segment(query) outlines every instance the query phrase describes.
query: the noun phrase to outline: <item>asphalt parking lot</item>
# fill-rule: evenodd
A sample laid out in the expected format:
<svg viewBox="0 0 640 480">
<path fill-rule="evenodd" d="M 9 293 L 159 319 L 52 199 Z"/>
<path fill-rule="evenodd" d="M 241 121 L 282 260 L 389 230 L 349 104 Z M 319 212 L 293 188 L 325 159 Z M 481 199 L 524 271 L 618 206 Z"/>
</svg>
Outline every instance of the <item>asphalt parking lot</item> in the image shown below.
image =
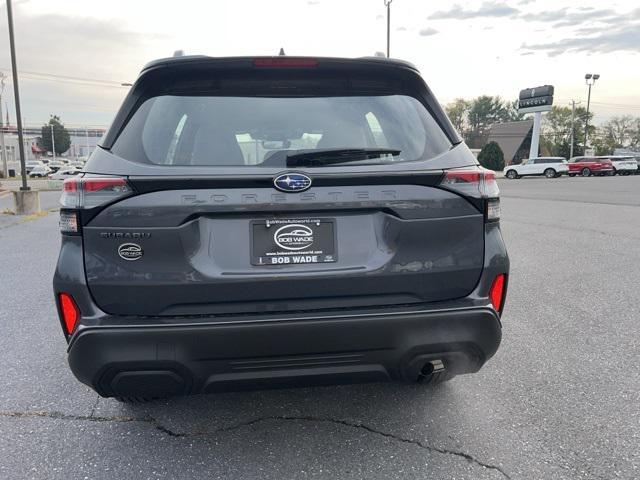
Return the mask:
<svg viewBox="0 0 640 480">
<path fill-rule="evenodd" d="M 479 374 L 458 377 L 440 387 L 376 384 L 233 393 L 174 399 L 134 407 L 98 396 L 73 378 L 66 365 L 65 346 L 52 301 L 51 278 L 58 251 L 57 214 L 22 223 L 0 227 L 0 324 L 4 328 L 0 346 L 0 478 L 28 479 L 236 479 L 245 478 L 276 479 L 310 478 L 335 479 L 389 478 L 408 479 L 636 479 L 640 477 L 640 308 L 637 303 L 640 281 L 640 176 L 626 177 L 501 180 L 504 233 L 512 264 L 501 349 Z"/>
</svg>

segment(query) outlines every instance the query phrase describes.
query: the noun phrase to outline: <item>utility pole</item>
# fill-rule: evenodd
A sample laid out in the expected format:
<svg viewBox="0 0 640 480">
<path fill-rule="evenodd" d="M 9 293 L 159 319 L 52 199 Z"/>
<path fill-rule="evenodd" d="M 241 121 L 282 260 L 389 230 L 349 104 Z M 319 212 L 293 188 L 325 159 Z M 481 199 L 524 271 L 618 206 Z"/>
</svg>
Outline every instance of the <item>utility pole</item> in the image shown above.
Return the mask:
<svg viewBox="0 0 640 480">
<path fill-rule="evenodd" d="M 7 7 L 8 25 L 10 44 L 10 50 L 12 65 L 12 75 L 15 101 L 18 135 L 18 141 L 21 160 L 21 171 L 22 185 L 19 190 L 26 191 L 31 190 L 27 184 L 27 177 L 24 150 L 21 109 L 20 105 L 19 88 L 17 65 L 15 50 L 14 30 L 13 23 L 12 5 L 11 0 L 6 0 Z"/>
<path fill-rule="evenodd" d="M 55 146 L 54 131 L 54 127 L 52 123 L 50 126 L 51 135 L 52 147 L 52 160 L 55 161 L 56 159 Z"/>
<path fill-rule="evenodd" d="M 582 103 L 580 102 L 576 102 L 575 100 L 571 100 L 572 106 L 571 124 L 570 141 L 570 154 L 569 158 L 573 158 L 574 148 L 575 126 L 574 127 L 575 111 L 576 104 Z"/>
<path fill-rule="evenodd" d="M 6 180 L 8 177 L 8 170 L 7 155 L 5 143 L 4 130 L 4 125 L 2 117 L 2 96 L 4 91 L 5 85 L 5 81 L 6 75 L 2 72 L 0 72 L 0 141 L 1 155 L 3 167 L 3 176 Z"/>
<path fill-rule="evenodd" d="M 584 145 L 586 151 L 588 142 L 588 132 L 589 112 L 590 104 L 591 88 L 595 81 L 599 79 L 600 75 L 598 74 L 585 74 L 585 81 L 588 86 L 588 96 L 586 113 L 585 124 L 585 138 Z"/>
<path fill-rule="evenodd" d="M 392 0 L 384 0 L 384 5 L 386 6 L 387 10 L 387 48 L 386 50 L 387 58 L 390 58 L 390 28 L 391 24 L 390 22 L 391 10 L 390 5 L 391 7 Z"/>
</svg>

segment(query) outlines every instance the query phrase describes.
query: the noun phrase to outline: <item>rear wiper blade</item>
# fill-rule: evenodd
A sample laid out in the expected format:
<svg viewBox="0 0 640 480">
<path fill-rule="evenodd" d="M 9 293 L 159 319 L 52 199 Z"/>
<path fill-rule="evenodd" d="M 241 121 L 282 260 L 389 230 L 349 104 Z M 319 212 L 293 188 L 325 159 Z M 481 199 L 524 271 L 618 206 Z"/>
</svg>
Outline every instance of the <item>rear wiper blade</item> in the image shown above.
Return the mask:
<svg viewBox="0 0 640 480">
<path fill-rule="evenodd" d="M 333 149 L 311 150 L 305 150 L 298 153 L 287 155 L 286 160 L 287 167 L 309 167 L 360 161 L 365 160 L 379 158 L 383 156 L 390 155 L 396 156 L 400 154 L 401 150 L 396 149 L 376 148 L 350 148 L 348 149 Z"/>
</svg>

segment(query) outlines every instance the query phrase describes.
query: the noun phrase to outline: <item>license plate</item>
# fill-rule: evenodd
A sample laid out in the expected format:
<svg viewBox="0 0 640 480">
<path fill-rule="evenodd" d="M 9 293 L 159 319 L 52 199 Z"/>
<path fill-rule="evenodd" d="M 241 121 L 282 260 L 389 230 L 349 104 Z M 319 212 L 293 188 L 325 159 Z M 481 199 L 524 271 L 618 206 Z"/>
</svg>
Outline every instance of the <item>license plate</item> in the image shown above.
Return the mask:
<svg viewBox="0 0 640 480">
<path fill-rule="evenodd" d="M 336 219 L 315 218 L 292 219 L 255 220 L 251 222 L 251 263 L 258 266 L 312 264 L 337 262 L 336 241 Z"/>
</svg>

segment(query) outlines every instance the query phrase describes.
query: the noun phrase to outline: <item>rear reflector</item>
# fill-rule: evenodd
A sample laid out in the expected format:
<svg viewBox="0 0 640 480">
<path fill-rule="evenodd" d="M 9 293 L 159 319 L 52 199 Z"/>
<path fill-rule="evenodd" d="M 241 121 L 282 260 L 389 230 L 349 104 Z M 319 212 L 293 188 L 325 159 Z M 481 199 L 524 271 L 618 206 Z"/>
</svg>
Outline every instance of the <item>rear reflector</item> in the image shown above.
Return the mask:
<svg viewBox="0 0 640 480">
<path fill-rule="evenodd" d="M 503 304 L 504 294 L 505 278 L 505 274 L 499 274 L 494 280 L 491 286 L 489 293 L 489 298 L 493 306 L 496 311 L 501 312 Z"/>
<path fill-rule="evenodd" d="M 253 65 L 256 67 L 288 68 L 308 68 L 317 67 L 318 63 L 318 60 L 313 58 L 301 58 L 279 57 L 275 57 L 273 58 L 258 58 L 254 60 Z"/>
<path fill-rule="evenodd" d="M 60 293 L 59 296 L 60 309 L 65 332 L 68 335 L 72 333 L 75 329 L 80 316 L 80 312 L 71 295 L 64 293 Z"/>
</svg>

